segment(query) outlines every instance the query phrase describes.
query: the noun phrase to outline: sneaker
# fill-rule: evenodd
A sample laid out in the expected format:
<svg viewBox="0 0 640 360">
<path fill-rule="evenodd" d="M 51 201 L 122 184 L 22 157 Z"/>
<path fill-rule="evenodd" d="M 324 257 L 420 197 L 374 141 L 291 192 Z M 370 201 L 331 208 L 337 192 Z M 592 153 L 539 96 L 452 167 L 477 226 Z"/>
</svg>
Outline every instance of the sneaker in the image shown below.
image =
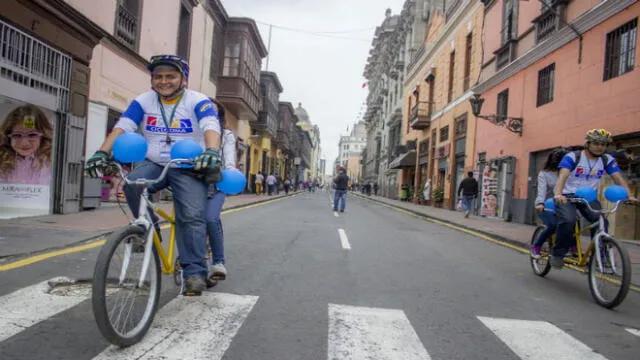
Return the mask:
<svg viewBox="0 0 640 360">
<path fill-rule="evenodd" d="M 535 245 L 531 245 L 530 248 L 530 252 L 531 258 L 535 259 L 539 259 L 541 256 L 541 246 Z"/>
<path fill-rule="evenodd" d="M 466 212 L 465 210 L 464 217 L 467 218 L 468 218 L 470 213 L 471 212 L 467 210 Z"/>
<path fill-rule="evenodd" d="M 217 264 L 213 264 L 210 270 L 211 274 L 210 278 L 216 280 L 225 280 L 227 275 L 227 271 L 226 268 L 223 263 L 215 263 Z"/>
<path fill-rule="evenodd" d="M 342 213 L 344 213 L 344 209 L 343 209 L 339 211 Z"/>
<path fill-rule="evenodd" d="M 560 256 L 551 256 L 550 258 L 550 262 L 551 266 L 557 269 L 559 269 L 563 268 L 564 264 L 564 258 Z"/>
<path fill-rule="evenodd" d="M 206 281 L 201 277 L 196 275 L 187 276 L 184 280 L 183 296 L 201 296 L 202 291 L 206 290 L 207 286 Z"/>
</svg>

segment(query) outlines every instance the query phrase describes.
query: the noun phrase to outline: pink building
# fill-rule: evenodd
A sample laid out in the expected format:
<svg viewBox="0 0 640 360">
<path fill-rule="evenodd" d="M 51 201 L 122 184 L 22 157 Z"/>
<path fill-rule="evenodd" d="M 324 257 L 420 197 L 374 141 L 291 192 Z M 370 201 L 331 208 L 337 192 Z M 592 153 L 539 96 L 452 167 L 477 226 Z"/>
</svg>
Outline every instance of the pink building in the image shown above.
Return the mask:
<svg viewBox="0 0 640 360">
<path fill-rule="evenodd" d="M 558 146 L 582 145 L 585 131 L 592 128 L 605 128 L 614 134 L 616 141 L 609 151 L 617 154 L 625 176 L 637 192 L 640 175 L 640 102 L 637 97 L 640 90 L 640 73 L 634 67 L 638 56 L 637 37 L 637 25 L 640 14 L 640 3 L 636 0 L 544 0 L 552 7 L 547 7 L 539 1 L 497 0 L 482 0 L 485 5 L 484 50 L 483 67 L 480 82 L 472 89 L 484 99 L 480 115 L 496 115 L 507 118 L 503 125 L 513 124 L 512 131 L 482 119 L 478 120 L 476 153 L 478 167 L 484 179 L 481 214 L 529 224 L 534 221 L 534 203 L 537 174 L 551 149 Z M 640 225 L 616 227 L 618 237 L 640 239 Z M 628 224 L 640 224 L 640 219 L 635 209 L 628 207 L 616 216 Z"/>
</svg>

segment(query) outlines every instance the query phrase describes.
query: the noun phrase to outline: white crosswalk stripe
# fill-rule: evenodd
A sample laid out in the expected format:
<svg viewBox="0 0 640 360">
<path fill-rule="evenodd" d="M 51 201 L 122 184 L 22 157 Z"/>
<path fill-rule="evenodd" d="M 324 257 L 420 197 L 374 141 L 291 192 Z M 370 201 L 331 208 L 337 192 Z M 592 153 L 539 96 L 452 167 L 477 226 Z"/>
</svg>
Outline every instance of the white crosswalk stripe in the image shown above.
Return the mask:
<svg viewBox="0 0 640 360">
<path fill-rule="evenodd" d="M 402 310 L 347 306 L 343 305 L 329 304 L 328 356 L 329 360 L 373 359 L 382 360 L 400 359 L 405 360 L 429 360 L 430 357 L 411 324 Z"/>
<path fill-rule="evenodd" d="M 0 342 L 21 332 L 31 327 L 40 322 L 56 315 L 75 306 L 89 297 L 88 293 L 58 295 L 50 292 L 56 283 L 72 283 L 73 281 L 68 278 L 61 277 L 56 278 L 23 288 L 4 296 L 0 297 Z"/>
<path fill-rule="evenodd" d="M 539 360 L 555 359 L 556 360 L 569 360 L 573 359 L 590 360 L 606 360 L 606 358 L 595 352 L 590 348 L 581 342 L 569 335 L 559 328 L 547 322 L 495 318 L 487 317 L 477 317 L 488 328 L 515 353 L 522 359 Z"/>
<path fill-rule="evenodd" d="M 243 296 L 230 294 L 205 292 L 201 297 L 178 297 L 170 302 L 159 311 L 149 332 L 141 342 L 133 346 L 123 349 L 111 346 L 93 359 L 115 360 L 122 359 L 165 359 L 215 360 L 221 359 L 239 329 L 257 301 L 258 296 Z"/>
<path fill-rule="evenodd" d="M 626 331 L 638 337 L 640 337 L 640 330 L 636 329 L 629 328 L 625 328 Z"/>
</svg>

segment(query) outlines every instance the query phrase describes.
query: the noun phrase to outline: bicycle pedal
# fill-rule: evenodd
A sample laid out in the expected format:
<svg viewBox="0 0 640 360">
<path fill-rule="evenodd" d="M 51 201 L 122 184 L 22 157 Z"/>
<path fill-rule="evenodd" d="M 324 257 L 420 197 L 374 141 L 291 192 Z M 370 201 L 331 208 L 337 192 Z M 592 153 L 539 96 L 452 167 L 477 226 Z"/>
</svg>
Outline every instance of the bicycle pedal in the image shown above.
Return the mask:
<svg viewBox="0 0 640 360">
<path fill-rule="evenodd" d="M 181 295 L 189 297 L 196 296 L 200 296 L 202 295 L 202 291 L 186 291 Z"/>
<path fill-rule="evenodd" d="M 209 279 L 217 281 L 221 280 L 225 280 L 226 279 L 226 275 L 220 274 L 222 275 L 213 275 L 209 277 Z"/>
</svg>

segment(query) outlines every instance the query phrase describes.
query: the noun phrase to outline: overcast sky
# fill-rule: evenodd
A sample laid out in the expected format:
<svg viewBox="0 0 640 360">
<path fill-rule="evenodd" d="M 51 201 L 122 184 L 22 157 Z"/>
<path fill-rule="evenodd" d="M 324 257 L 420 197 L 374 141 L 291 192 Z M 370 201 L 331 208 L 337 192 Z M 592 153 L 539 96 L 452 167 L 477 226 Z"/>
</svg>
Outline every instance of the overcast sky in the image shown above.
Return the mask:
<svg viewBox="0 0 640 360">
<path fill-rule="evenodd" d="M 347 125 L 350 130 L 358 117 L 367 94 L 367 88 L 362 89 L 363 73 L 375 27 L 382 23 L 386 9 L 391 8 L 393 14 L 398 14 L 402 8 L 403 0 L 221 0 L 229 16 L 249 17 L 257 21 L 265 46 L 268 42 L 269 26 L 260 23 L 273 24 L 268 70 L 277 73 L 284 89 L 279 101 L 290 101 L 296 108 L 299 101 L 308 112 L 312 123 L 319 125 L 321 136 L 322 157 L 327 159 L 327 173 L 331 172 L 332 165 L 338 153 L 339 135 L 346 135 Z M 276 28 L 275 26 L 292 28 L 317 33 L 326 33 L 322 36 Z M 263 71 L 267 63 L 263 58 Z"/>
</svg>

